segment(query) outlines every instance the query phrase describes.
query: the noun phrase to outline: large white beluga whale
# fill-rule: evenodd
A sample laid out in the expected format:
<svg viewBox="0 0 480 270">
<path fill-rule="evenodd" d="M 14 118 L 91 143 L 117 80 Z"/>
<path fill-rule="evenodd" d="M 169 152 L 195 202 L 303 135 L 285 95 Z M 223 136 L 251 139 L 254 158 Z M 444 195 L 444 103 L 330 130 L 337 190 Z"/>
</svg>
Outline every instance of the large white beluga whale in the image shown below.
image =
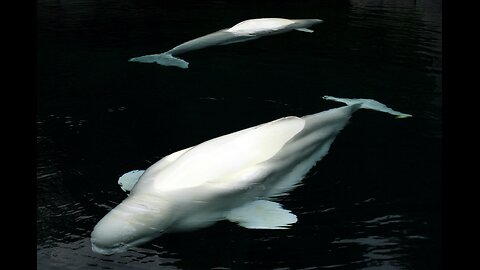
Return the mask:
<svg viewBox="0 0 480 270">
<path fill-rule="evenodd" d="M 212 139 L 192 147 L 175 152 L 163 158 L 145 170 L 137 170 L 124 174 L 118 181 L 123 190 L 129 192 L 128 197 L 103 217 L 94 228 L 91 235 L 92 251 L 104 254 L 118 253 L 150 241 L 163 234 L 168 232 L 193 230 L 209 226 L 220 220 L 229 220 L 243 227 L 253 229 L 287 229 L 298 220 L 296 215 L 274 200 L 294 189 L 310 169 L 325 156 L 338 133 L 343 129 L 355 111 L 362 108 L 385 112 L 400 118 L 412 116 L 394 110 L 374 100 L 368 99 L 348 99 L 325 96 L 324 99 L 347 103 L 344 106 L 301 117 L 290 116 Z"/>
<path fill-rule="evenodd" d="M 158 54 L 154 54 L 131 58 L 129 61 L 133 62 L 150 63 L 155 63 L 166 66 L 174 66 L 186 69 L 190 63 L 175 56 L 181 54 L 191 51 L 217 45 L 224 45 L 256 39 L 265 36 L 283 33 L 293 30 L 296 30 L 310 33 L 314 31 L 307 27 L 323 22 L 319 19 L 295 19 L 273 18 L 262 18 L 258 19 L 252 19 L 241 22 L 228 29 L 224 29 L 183 43 L 166 52 Z"/>
</svg>

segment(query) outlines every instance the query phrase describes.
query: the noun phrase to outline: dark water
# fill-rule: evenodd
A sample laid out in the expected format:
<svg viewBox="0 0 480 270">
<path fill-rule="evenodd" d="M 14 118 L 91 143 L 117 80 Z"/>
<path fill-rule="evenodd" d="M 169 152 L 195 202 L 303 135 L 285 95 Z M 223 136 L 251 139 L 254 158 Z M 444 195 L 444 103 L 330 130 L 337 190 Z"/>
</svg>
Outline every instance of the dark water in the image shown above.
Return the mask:
<svg viewBox="0 0 480 270">
<path fill-rule="evenodd" d="M 260 3 L 215 1 L 182 2 L 107 0 L 37 0 L 37 269 L 440 269 L 442 261 L 441 185 L 442 95 L 442 12 L 440 0 L 410 1 L 264 1 Z M 329 154 L 315 167 L 301 186 L 280 201 L 300 219 L 290 230 L 248 230 L 226 221 L 198 231 L 165 235 L 148 244 L 125 253 L 107 257 L 91 252 L 89 235 L 96 222 L 126 196 L 116 184 L 119 175 L 134 169 L 144 169 L 167 154 L 214 137 L 288 115 L 306 115 L 340 105 L 320 99 L 324 96 L 374 98 L 397 110 L 412 114 L 413 118 L 397 120 L 389 115 L 368 111 L 357 112 L 333 144 Z M 126 62 L 131 57 L 164 51 L 189 39 L 231 26 L 246 19 L 259 17 L 320 18 L 324 23 L 313 27 L 314 33 L 292 32 L 248 42 L 204 49 L 181 56 L 191 64 L 189 70 Z"/>
</svg>

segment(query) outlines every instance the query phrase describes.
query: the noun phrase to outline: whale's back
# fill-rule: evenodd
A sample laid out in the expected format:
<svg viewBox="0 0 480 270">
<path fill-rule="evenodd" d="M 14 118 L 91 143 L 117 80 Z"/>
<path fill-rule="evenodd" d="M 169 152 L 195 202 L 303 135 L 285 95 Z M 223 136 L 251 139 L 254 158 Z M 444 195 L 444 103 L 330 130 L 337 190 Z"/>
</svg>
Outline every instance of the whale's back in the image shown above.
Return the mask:
<svg viewBox="0 0 480 270">
<path fill-rule="evenodd" d="M 168 166 L 162 165 L 162 170 L 155 170 L 155 163 L 143 174 L 137 188 L 146 189 L 153 188 L 158 191 L 167 192 L 194 188 L 217 187 L 228 188 L 229 182 L 237 179 L 235 175 L 268 160 L 281 150 L 288 141 L 303 129 L 305 120 L 297 117 L 286 117 L 274 121 L 219 137 L 197 145 L 186 151 Z"/>
<path fill-rule="evenodd" d="M 244 21 L 239 23 L 235 25 L 226 31 L 233 32 L 239 34 L 252 34 L 271 31 L 276 31 L 284 28 L 289 25 L 294 23 L 292 20 L 280 18 L 263 18 L 259 19 L 253 19 Z"/>
</svg>

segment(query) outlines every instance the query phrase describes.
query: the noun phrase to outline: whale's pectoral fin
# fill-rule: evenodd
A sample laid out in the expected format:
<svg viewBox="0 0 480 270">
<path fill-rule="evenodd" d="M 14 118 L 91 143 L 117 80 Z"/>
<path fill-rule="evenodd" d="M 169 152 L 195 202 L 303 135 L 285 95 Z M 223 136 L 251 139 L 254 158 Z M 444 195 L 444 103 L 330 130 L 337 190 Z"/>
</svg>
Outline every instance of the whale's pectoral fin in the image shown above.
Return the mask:
<svg viewBox="0 0 480 270">
<path fill-rule="evenodd" d="M 295 30 L 303 32 L 311 33 L 315 32 L 313 30 L 306 28 L 296 28 Z"/>
<path fill-rule="evenodd" d="M 251 229 L 287 229 L 292 224 L 297 222 L 297 217 L 288 210 L 283 209 L 279 203 L 265 200 L 258 200 L 246 204 L 238 208 L 229 211 L 226 217 L 230 221 L 238 223 L 240 226 Z"/>
<path fill-rule="evenodd" d="M 189 64 L 188 62 L 182 59 L 175 57 L 168 53 L 162 53 L 160 54 L 155 54 L 136 57 L 129 59 L 130 62 L 151 63 L 155 63 L 166 66 L 172 66 L 181 67 L 179 68 L 187 69 Z"/>
<path fill-rule="evenodd" d="M 119 178 L 118 183 L 122 189 L 122 190 L 126 192 L 130 192 L 137 182 L 138 180 L 145 171 L 146 170 L 134 170 L 124 174 Z"/>
</svg>

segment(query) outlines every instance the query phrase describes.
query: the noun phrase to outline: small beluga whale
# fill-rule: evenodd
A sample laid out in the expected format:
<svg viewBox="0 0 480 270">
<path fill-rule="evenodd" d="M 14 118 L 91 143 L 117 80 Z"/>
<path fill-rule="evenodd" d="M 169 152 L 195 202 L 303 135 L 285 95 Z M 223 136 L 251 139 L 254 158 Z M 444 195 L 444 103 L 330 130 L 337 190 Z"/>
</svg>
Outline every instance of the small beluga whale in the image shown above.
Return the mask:
<svg viewBox="0 0 480 270">
<path fill-rule="evenodd" d="M 201 49 L 212 46 L 220 45 L 224 45 L 256 39 L 266 36 L 283 33 L 294 30 L 310 33 L 314 32 L 307 27 L 323 22 L 319 19 L 295 19 L 273 18 L 261 18 L 259 19 L 252 19 L 241 22 L 228 29 L 224 29 L 183 43 L 166 52 L 158 54 L 154 54 L 131 58 L 129 61 L 133 62 L 150 63 L 155 63 L 166 66 L 176 66 L 184 69 L 188 68 L 189 62 L 174 56 L 191 51 Z"/>
<path fill-rule="evenodd" d="M 228 220 L 248 229 L 287 229 L 297 222 L 297 216 L 275 200 L 295 188 L 314 165 L 326 155 L 338 133 L 344 128 L 354 112 L 360 109 L 369 109 L 388 113 L 400 118 L 412 116 L 394 110 L 374 100 L 368 99 L 350 99 L 325 96 L 323 99 L 346 103 L 344 106 L 301 117 L 289 116 L 209 140 L 192 147 L 175 152 L 163 158 L 145 170 L 135 170 L 122 175 L 118 181 L 122 189 L 129 193 L 126 199 L 104 216 L 94 228 L 91 234 L 92 250 L 97 253 L 108 254 L 118 253 L 150 241 L 165 233 L 193 230 L 209 226 L 220 220 Z"/>
</svg>

